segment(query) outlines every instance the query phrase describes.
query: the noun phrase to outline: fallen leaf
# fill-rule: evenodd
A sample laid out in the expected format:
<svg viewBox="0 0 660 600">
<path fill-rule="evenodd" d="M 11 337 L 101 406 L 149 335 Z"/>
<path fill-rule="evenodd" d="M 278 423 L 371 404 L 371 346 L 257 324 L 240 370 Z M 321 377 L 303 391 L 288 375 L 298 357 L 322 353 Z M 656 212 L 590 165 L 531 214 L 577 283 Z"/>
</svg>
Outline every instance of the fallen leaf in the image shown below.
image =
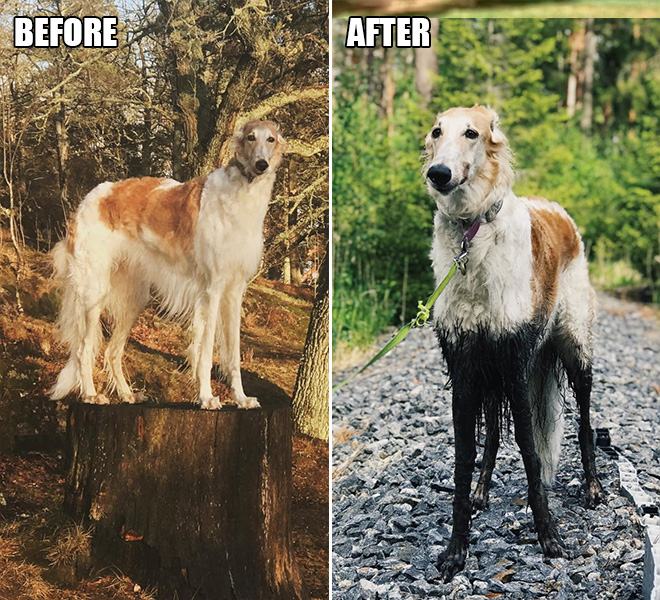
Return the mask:
<svg viewBox="0 0 660 600">
<path fill-rule="evenodd" d="M 503 583 L 507 583 L 511 581 L 512 577 L 515 573 L 515 571 L 513 570 L 506 570 L 494 575 L 494 579 L 496 579 Z"/>
</svg>

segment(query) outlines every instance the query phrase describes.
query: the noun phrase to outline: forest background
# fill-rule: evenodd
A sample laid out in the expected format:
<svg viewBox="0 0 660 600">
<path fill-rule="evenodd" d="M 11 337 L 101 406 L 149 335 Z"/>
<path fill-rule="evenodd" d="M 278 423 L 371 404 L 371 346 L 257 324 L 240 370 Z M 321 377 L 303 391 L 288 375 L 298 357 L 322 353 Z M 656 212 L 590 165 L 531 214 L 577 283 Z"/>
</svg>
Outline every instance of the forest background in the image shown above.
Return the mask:
<svg viewBox="0 0 660 600">
<path fill-rule="evenodd" d="M 497 110 L 515 155 L 516 191 L 519 195 L 540 195 L 562 204 L 573 217 L 582 233 L 591 266 L 593 283 L 599 288 L 628 288 L 640 299 L 660 301 L 660 20 L 640 19 L 432 19 L 434 41 L 431 49 L 344 49 L 346 20 L 334 19 L 333 156 L 333 352 L 368 344 L 385 328 L 407 321 L 416 312 L 417 300 L 426 299 L 434 287 L 429 257 L 435 206 L 425 190 L 420 170 L 422 143 L 438 112 L 457 105 L 488 104 Z"/>
</svg>

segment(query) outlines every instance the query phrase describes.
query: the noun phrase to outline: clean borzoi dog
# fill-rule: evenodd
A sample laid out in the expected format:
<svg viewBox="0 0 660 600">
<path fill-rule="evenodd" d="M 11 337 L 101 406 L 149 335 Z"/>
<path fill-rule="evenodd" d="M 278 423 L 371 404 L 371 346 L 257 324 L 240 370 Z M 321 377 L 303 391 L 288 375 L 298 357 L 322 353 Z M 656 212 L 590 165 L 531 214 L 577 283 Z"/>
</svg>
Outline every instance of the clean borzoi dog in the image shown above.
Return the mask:
<svg viewBox="0 0 660 600">
<path fill-rule="evenodd" d="M 182 184 L 171 179 L 146 177 L 98 185 L 85 197 L 72 220 L 66 238 L 54 247 L 55 270 L 64 288 L 58 329 L 71 354 L 50 395 L 57 400 L 76 390 L 88 403 L 108 403 L 107 397 L 97 394 L 93 380 L 93 365 L 102 338 L 100 316 L 107 311 L 115 325 L 105 353 L 105 365 L 110 382 L 123 402 L 135 402 L 135 397 L 122 371 L 122 354 L 132 326 L 148 302 L 153 288 L 165 312 L 190 322 L 192 340 L 187 355 L 202 408 L 219 409 L 222 405 L 211 389 L 211 374 L 214 346 L 218 348 L 220 367 L 229 382 L 236 404 L 243 409 L 259 407 L 258 399 L 245 396 L 240 373 L 240 323 L 242 298 L 248 282 L 258 269 L 263 249 L 263 224 L 285 143 L 275 122 L 250 120 L 234 137 L 235 156 L 227 166 Z"/>
<path fill-rule="evenodd" d="M 445 581 L 465 566 L 471 517 L 470 490 L 476 454 L 475 426 L 483 414 L 486 438 L 482 467 L 471 508 L 483 509 L 487 503 L 503 417 L 511 416 L 527 475 L 528 495 L 540 544 L 547 557 L 563 555 L 561 540 L 549 511 L 544 483 L 549 484 L 554 479 L 563 433 L 562 379 L 565 373 L 579 405 L 579 440 L 586 479 L 586 503 L 590 507 L 604 501 L 604 492 L 597 476 L 589 413 L 592 378 L 592 325 L 595 309 L 582 242 L 574 222 L 560 206 L 541 198 L 520 198 L 512 192 L 513 174 L 510 149 L 493 110 L 476 105 L 472 108 L 453 108 L 439 115 L 425 140 L 427 161 L 423 168 L 428 191 L 437 203 L 431 256 L 436 280 L 444 278 L 464 244 L 469 245 L 469 258 L 464 275 L 456 275 L 434 306 L 435 330 L 448 366 L 453 395 L 452 408 L 456 453 L 452 535 L 438 566 Z"/>
</svg>

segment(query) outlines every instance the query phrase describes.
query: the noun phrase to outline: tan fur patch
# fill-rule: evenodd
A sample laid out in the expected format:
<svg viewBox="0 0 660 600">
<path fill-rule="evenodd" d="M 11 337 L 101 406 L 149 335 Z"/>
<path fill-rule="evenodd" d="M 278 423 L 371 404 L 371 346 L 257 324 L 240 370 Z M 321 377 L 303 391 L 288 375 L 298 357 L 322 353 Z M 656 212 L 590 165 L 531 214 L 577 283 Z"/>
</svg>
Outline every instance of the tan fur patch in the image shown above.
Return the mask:
<svg viewBox="0 0 660 600">
<path fill-rule="evenodd" d="M 202 191 L 208 176 L 202 176 L 182 184 L 160 187 L 166 179 L 149 177 L 129 179 L 113 184 L 110 193 L 99 202 L 100 219 L 112 230 L 120 230 L 132 237 L 137 237 L 145 228 L 162 238 L 171 251 L 186 251 L 191 248 L 193 241 L 193 233 L 199 213 Z"/>
<path fill-rule="evenodd" d="M 530 197 L 536 204 L 528 203 L 531 222 L 531 233 L 533 264 L 532 284 L 534 311 L 535 315 L 542 314 L 547 315 L 551 310 L 556 300 L 558 282 L 560 274 L 572 260 L 578 256 L 581 250 L 579 235 L 573 223 L 567 215 L 553 207 L 548 200 L 538 197 Z"/>
</svg>

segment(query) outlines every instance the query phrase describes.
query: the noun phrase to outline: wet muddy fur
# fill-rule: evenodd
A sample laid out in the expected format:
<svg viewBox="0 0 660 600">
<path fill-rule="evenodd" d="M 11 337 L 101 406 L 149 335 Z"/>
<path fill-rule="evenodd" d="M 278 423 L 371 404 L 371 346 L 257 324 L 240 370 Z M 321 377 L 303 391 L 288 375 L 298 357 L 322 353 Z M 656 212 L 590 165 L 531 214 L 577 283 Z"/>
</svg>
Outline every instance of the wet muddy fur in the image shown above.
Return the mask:
<svg viewBox="0 0 660 600">
<path fill-rule="evenodd" d="M 579 438 L 587 485 L 587 504 L 591 506 L 601 502 L 604 495 L 596 474 L 595 459 L 589 416 L 591 381 L 591 364 L 580 367 L 569 355 L 576 355 L 569 350 L 561 356 L 552 339 L 542 342 L 542 326 L 527 324 L 512 332 L 503 333 L 497 338 L 487 332 L 446 331 L 436 327 L 436 333 L 448 366 L 453 395 L 452 406 L 455 441 L 455 494 L 453 504 L 453 529 L 448 548 L 439 560 L 438 568 L 442 578 L 447 581 L 465 565 L 472 510 L 486 508 L 488 501 L 488 492 L 503 424 L 513 422 L 516 442 L 521 452 L 528 481 L 528 502 L 531 507 L 540 544 L 546 556 L 555 557 L 564 554 L 556 527 L 548 508 L 548 501 L 541 477 L 541 462 L 534 445 L 534 424 L 530 394 L 534 392 L 533 378 L 555 377 L 560 391 L 565 373 L 577 399 L 580 417 Z M 485 431 L 485 445 L 481 471 L 472 505 L 470 501 L 470 490 L 476 455 L 476 432 L 481 423 Z"/>
</svg>

